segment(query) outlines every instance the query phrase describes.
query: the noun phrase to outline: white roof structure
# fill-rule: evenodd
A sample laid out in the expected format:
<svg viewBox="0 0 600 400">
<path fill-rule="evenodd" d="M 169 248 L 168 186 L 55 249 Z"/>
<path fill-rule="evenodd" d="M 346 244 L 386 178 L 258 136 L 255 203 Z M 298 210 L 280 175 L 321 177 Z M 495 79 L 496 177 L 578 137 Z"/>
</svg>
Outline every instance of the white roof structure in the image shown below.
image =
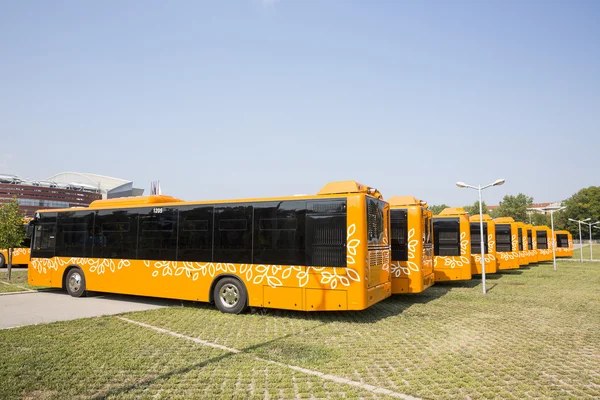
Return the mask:
<svg viewBox="0 0 600 400">
<path fill-rule="evenodd" d="M 127 180 L 95 174 L 74 172 L 64 172 L 52 176 L 45 179 L 45 181 L 53 182 L 59 185 L 74 186 L 83 188 L 99 190 L 104 198 L 107 199 L 109 194 L 118 196 L 110 196 L 113 197 L 121 197 L 116 194 L 124 192 L 135 193 L 133 186 L 133 182 Z"/>
</svg>

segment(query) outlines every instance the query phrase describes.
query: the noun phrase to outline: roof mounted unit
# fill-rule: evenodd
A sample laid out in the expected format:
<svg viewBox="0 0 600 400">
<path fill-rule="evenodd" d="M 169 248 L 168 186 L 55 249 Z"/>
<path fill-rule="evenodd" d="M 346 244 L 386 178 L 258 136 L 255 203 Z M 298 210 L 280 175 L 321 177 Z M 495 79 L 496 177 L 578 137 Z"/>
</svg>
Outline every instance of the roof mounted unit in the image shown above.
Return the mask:
<svg viewBox="0 0 600 400">
<path fill-rule="evenodd" d="M 447 208 L 440 212 L 439 215 L 448 216 L 462 216 L 467 214 L 464 208 Z"/>
<path fill-rule="evenodd" d="M 499 217 L 494 219 L 494 221 L 497 223 L 513 223 L 515 222 L 513 218 L 511 217 Z"/>
<path fill-rule="evenodd" d="M 114 208 L 134 206 L 138 205 L 143 206 L 143 205 L 152 206 L 159 205 L 163 203 L 172 203 L 183 202 L 183 200 L 174 197 L 163 195 L 155 195 L 151 196 L 130 197 L 122 198 L 117 198 L 93 201 L 89 207 L 92 208 Z"/>
<path fill-rule="evenodd" d="M 391 206 L 411 206 L 426 205 L 427 203 L 417 199 L 415 197 L 411 196 L 394 196 L 389 199 L 388 202 Z"/>
<path fill-rule="evenodd" d="M 470 217 L 470 221 L 475 222 L 481 221 L 480 220 L 480 216 L 479 214 L 475 214 Z M 482 220 L 485 221 L 491 221 L 493 220 L 489 214 L 483 214 L 483 216 Z"/>
<path fill-rule="evenodd" d="M 383 199 L 383 197 L 379 191 L 375 188 L 370 187 L 359 183 L 355 181 L 350 180 L 348 181 L 330 182 L 323 187 L 318 193 L 318 195 L 342 194 L 355 193 L 364 193 L 370 195 L 379 199 Z"/>
</svg>

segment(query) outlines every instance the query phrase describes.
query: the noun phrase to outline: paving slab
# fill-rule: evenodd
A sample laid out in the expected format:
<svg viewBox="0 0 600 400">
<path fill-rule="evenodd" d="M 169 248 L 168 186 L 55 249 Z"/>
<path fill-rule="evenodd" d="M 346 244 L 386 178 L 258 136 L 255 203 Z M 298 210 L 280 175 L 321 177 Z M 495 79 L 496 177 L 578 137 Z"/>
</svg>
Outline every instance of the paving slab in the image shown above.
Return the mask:
<svg viewBox="0 0 600 400">
<path fill-rule="evenodd" d="M 93 295 L 89 297 L 75 298 L 62 291 L 32 291 L 0 296 L 0 329 L 12 328 L 22 326 L 106 315 L 112 315 L 127 312 L 149 310 L 179 304 L 179 302 L 173 300 L 121 295 Z"/>
</svg>

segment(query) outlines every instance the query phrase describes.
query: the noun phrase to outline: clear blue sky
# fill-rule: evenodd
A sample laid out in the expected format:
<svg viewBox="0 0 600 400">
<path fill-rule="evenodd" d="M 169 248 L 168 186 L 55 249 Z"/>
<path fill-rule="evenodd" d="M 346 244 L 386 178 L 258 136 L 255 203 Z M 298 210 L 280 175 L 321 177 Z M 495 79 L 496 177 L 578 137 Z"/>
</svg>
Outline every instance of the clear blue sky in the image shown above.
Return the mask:
<svg viewBox="0 0 600 400">
<path fill-rule="evenodd" d="M 505 194 L 525 193 L 540 201 L 562 200 L 584 186 L 600 185 L 597 157 L 600 153 L 600 1 L 283 1 L 26 1 L 0 0 L 0 172 L 40 179 L 65 171 L 88 172 L 130 179 L 148 191 L 150 181 L 159 179 L 165 193 L 190 200 L 316 193 L 327 181 L 353 179 L 380 189 L 386 197 L 411 194 L 434 204 L 471 205 L 477 192 L 455 187 L 456 180 L 482 185 L 501 177 L 508 183 L 484 192 L 488 204 L 496 204 Z"/>
</svg>

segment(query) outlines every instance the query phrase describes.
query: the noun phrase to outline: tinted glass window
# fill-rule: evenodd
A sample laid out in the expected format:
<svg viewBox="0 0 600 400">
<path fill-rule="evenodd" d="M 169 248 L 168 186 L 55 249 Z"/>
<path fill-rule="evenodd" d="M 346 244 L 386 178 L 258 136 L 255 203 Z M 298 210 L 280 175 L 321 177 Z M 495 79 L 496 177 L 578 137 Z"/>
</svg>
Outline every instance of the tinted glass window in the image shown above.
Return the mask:
<svg viewBox="0 0 600 400">
<path fill-rule="evenodd" d="M 156 207 L 152 208 L 138 209 L 139 217 L 139 233 L 137 259 L 175 261 L 177 253 L 177 209 L 168 207 Z"/>
<path fill-rule="evenodd" d="M 514 250 L 512 250 L 511 231 L 511 225 L 507 224 L 496 224 L 496 250 L 499 252 L 510 252 Z"/>
<path fill-rule="evenodd" d="M 474 222 L 470 224 L 471 242 L 471 252 L 481 254 L 481 245 L 480 226 L 480 222 Z M 483 225 L 484 254 L 487 254 L 489 250 L 487 236 L 488 238 L 487 227 L 487 223 L 484 222 Z"/>
<path fill-rule="evenodd" d="M 459 218 L 442 218 L 438 219 L 434 218 L 433 226 L 434 232 L 434 255 L 439 256 L 460 256 L 460 223 Z"/>
<path fill-rule="evenodd" d="M 378 245 L 382 243 L 384 238 L 385 220 L 384 216 L 385 208 L 385 202 L 374 198 L 366 197 L 367 209 L 367 228 L 368 245 Z"/>
<path fill-rule="evenodd" d="M 29 224 L 23 225 L 23 230 L 25 234 L 25 239 L 23 239 L 23 241 L 21 245 L 22 248 L 30 248 L 31 246 L 31 242 L 33 231 L 33 224 Z"/>
<path fill-rule="evenodd" d="M 252 263 L 252 218 L 253 208 L 251 204 L 243 204 L 221 205 L 216 206 L 214 210 L 215 231 L 214 240 L 214 259 L 218 262 L 243 263 Z"/>
<path fill-rule="evenodd" d="M 518 228 L 518 239 L 519 251 L 524 251 L 523 245 L 523 241 L 522 228 Z"/>
<path fill-rule="evenodd" d="M 347 222 L 346 199 L 339 200 L 313 201 L 307 201 L 306 234 L 307 238 L 306 247 L 306 255 L 307 265 L 314 266 L 346 267 L 346 248 Z"/>
<path fill-rule="evenodd" d="M 557 247 L 566 248 L 570 247 L 569 246 L 568 241 L 568 235 L 566 234 L 558 234 L 556 235 L 557 241 Z"/>
<path fill-rule="evenodd" d="M 537 245 L 538 249 L 548 249 L 547 237 L 547 233 L 544 229 L 540 231 L 536 231 L 537 239 Z"/>
<path fill-rule="evenodd" d="M 114 258 L 137 259 L 138 209 L 118 209 L 116 210 L 101 210 L 96 212 L 94 228 L 94 237 L 93 256 L 96 258 Z"/>
<path fill-rule="evenodd" d="M 392 260 L 397 261 L 408 261 L 408 214 L 406 209 L 391 209 L 391 229 L 392 233 L 391 238 Z"/>
<path fill-rule="evenodd" d="M 191 206 L 179 207 L 179 230 L 178 261 L 188 261 L 209 262 L 213 261 L 212 253 L 213 239 L 213 206 L 205 206 L 200 205 L 196 206 Z"/>
<path fill-rule="evenodd" d="M 31 252 L 31 257 L 40 258 L 49 258 L 54 256 L 56 240 L 56 213 L 44 213 L 38 222 L 36 222 L 33 234 L 33 242 Z"/>
<path fill-rule="evenodd" d="M 62 212 L 58 214 L 57 227 L 56 256 L 87 257 L 92 257 L 93 236 L 94 228 L 94 212 L 90 211 L 77 211 L 75 212 Z"/>
<path fill-rule="evenodd" d="M 425 215 L 424 222 L 424 244 L 431 244 L 432 242 L 432 220 L 429 215 L 429 214 L 425 213 L 425 209 L 422 209 L 422 213 Z"/>
<path fill-rule="evenodd" d="M 533 250 L 533 243 L 532 241 L 533 237 L 532 230 L 527 230 L 527 236 L 528 250 Z"/>
<path fill-rule="evenodd" d="M 282 201 L 280 202 L 256 203 L 254 207 L 254 264 L 306 265 L 306 231 L 305 226 L 307 201 Z"/>
</svg>

